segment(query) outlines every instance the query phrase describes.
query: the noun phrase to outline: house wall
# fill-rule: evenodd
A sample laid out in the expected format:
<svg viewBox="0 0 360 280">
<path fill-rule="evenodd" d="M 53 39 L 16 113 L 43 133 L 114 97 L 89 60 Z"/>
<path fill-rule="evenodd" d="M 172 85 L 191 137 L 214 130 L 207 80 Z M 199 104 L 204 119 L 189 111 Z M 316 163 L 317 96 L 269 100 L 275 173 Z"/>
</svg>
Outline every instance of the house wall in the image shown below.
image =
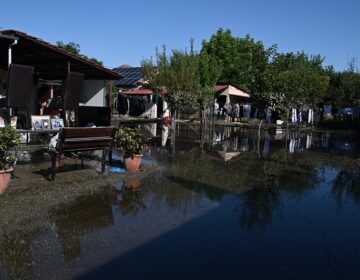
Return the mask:
<svg viewBox="0 0 360 280">
<path fill-rule="evenodd" d="M 166 101 L 164 99 L 163 104 L 163 118 L 170 116 L 170 110 L 168 105 Z"/>
<path fill-rule="evenodd" d="M 82 92 L 80 96 L 80 103 L 81 103 L 85 106 L 98 106 L 102 107 L 106 105 L 105 94 L 105 81 L 103 80 L 85 80 L 83 84 L 83 87 Z"/>
<path fill-rule="evenodd" d="M 141 115 L 141 117 L 143 117 L 151 119 L 157 118 L 157 104 L 153 104 L 149 109 L 150 110 L 148 110 Z"/>
<path fill-rule="evenodd" d="M 7 75 L 7 71 L 0 69 L 0 91 L 2 91 L 5 87 L 6 89 Z"/>
</svg>

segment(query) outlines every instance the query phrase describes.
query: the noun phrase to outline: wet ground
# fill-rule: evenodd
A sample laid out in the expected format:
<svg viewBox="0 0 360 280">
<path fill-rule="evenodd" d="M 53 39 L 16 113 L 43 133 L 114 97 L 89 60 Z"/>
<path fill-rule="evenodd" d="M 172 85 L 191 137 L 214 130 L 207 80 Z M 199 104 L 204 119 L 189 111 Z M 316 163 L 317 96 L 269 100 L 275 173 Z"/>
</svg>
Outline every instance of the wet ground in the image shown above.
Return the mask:
<svg viewBox="0 0 360 280">
<path fill-rule="evenodd" d="M 0 279 L 236 279 L 357 279 L 359 274 L 360 244 L 360 144 L 358 135 L 351 132 L 308 131 L 300 133 L 275 130 L 258 131 L 236 127 L 220 127 L 201 129 L 196 126 L 178 125 L 174 131 L 166 126 L 148 124 L 141 128 L 153 141 L 144 154 L 143 170 L 135 173 L 99 174 L 100 166 L 89 161 L 82 170 L 77 160 L 65 158 L 55 184 L 47 180 L 49 159 L 36 152 L 23 152 L 19 160 L 15 178 L 8 193 L 0 198 Z M 120 154 L 114 158 L 121 160 Z"/>
</svg>

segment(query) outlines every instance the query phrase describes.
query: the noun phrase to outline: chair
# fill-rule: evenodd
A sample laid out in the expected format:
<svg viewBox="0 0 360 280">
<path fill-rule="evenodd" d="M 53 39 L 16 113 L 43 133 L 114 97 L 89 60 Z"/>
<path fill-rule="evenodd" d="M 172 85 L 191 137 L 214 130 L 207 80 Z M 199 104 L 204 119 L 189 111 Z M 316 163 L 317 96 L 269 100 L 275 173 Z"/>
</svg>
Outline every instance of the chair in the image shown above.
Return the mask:
<svg viewBox="0 0 360 280">
<path fill-rule="evenodd" d="M 62 95 L 61 108 L 63 111 L 63 118 L 66 124 L 67 122 L 66 115 L 66 111 L 74 111 L 75 113 L 75 124 L 77 127 L 78 123 L 78 110 L 79 106 L 80 96 L 82 90 L 84 75 L 83 73 L 71 72 L 69 72 L 66 77 L 66 79 L 63 85 Z"/>
<path fill-rule="evenodd" d="M 34 71 L 34 67 L 29 66 L 25 65 L 15 64 L 11 64 L 9 68 L 8 75 L 7 83 L 6 100 L 6 104 L 8 109 L 14 109 L 21 108 L 26 109 L 27 114 L 26 117 L 26 126 L 31 128 L 30 119 L 31 99 L 31 95 L 33 83 Z"/>
</svg>

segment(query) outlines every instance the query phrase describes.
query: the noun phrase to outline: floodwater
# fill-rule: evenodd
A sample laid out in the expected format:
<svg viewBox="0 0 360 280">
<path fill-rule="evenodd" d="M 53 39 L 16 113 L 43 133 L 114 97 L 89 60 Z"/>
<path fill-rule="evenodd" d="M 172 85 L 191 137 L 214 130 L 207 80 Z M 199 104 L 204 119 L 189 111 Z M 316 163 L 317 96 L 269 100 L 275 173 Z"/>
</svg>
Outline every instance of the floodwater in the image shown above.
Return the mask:
<svg viewBox="0 0 360 280">
<path fill-rule="evenodd" d="M 201 128 L 187 125 L 178 125 L 174 131 L 165 126 L 150 124 L 141 128 L 147 135 L 153 137 L 151 147 L 145 151 L 143 164 L 155 165 L 159 168 L 151 174 L 140 172 L 133 178 L 127 181 L 120 181 L 99 194 L 86 196 L 49 213 L 50 223 L 46 230 L 28 233 L 24 229 L 9 236 L 0 236 L 0 279 L 358 279 L 360 270 L 360 158 L 359 135 L 349 132 L 292 132 L 287 134 L 280 130 L 262 131 L 260 137 L 257 130 L 232 127 Z"/>
</svg>

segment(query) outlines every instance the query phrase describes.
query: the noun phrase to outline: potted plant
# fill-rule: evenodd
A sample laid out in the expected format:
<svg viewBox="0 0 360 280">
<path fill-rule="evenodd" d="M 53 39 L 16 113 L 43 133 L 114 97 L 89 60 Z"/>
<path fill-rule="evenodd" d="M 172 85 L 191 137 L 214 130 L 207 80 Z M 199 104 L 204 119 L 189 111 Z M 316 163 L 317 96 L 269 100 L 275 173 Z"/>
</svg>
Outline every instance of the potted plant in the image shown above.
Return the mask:
<svg viewBox="0 0 360 280">
<path fill-rule="evenodd" d="M 15 163 L 16 159 L 15 157 L 11 156 L 10 152 L 13 147 L 17 146 L 20 142 L 20 137 L 16 130 L 9 125 L 6 126 L 0 129 L 0 194 L 4 193 L 8 187 L 10 180 L 12 170 L 13 172 L 13 167 Z"/>
<path fill-rule="evenodd" d="M 147 144 L 147 139 L 142 135 L 138 129 L 126 127 L 120 131 L 117 139 L 117 149 L 123 154 L 124 158 L 124 163 L 126 170 L 131 172 L 139 169 L 141 161 L 142 156 L 142 152 Z"/>
</svg>

